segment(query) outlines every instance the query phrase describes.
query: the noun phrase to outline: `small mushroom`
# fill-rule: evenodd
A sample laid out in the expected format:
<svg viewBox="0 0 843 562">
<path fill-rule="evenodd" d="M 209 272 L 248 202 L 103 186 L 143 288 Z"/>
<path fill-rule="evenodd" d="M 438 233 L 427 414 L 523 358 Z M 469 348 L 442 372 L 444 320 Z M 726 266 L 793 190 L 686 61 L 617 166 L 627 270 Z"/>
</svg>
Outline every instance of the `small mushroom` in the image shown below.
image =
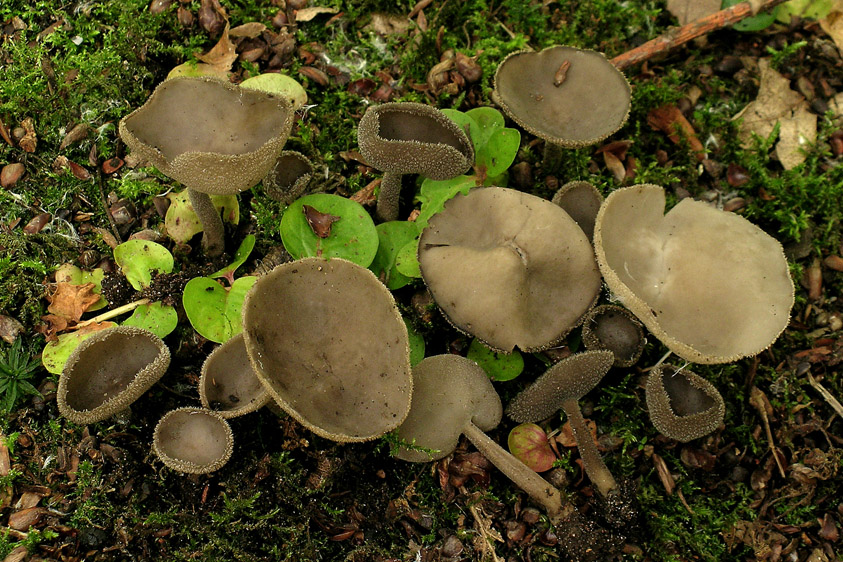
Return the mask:
<svg viewBox="0 0 843 562">
<path fill-rule="evenodd" d="M 412 388 L 407 329 L 391 294 L 371 271 L 343 259 L 306 258 L 278 266 L 258 279 L 246 297 L 243 308 L 244 341 L 256 374 L 276 402 L 289 414 L 316 434 L 339 442 L 356 442 L 374 439 L 396 428 L 409 412 Z"/>
<path fill-rule="evenodd" d="M 565 184 L 554 194 L 551 202 L 560 206 L 568 213 L 581 228 L 589 240 L 593 239 L 594 225 L 598 211 L 604 199 L 602 195 L 589 181 L 573 181 Z"/>
<path fill-rule="evenodd" d="M 597 260 L 607 285 L 620 301 L 660 340 L 672 351 L 688 361 L 708 364 L 729 362 L 759 353 L 771 345 L 787 325 L 794 300 L 794 288 L 785 256 L 779 242 L 742 217 L 687 198 L 682 200 L 665 215 L 665 192 L 660 186 L 644 184 L 617 190 L 608 196 L 597 216 L 594 238 Z"/>
<path fill-rule="evenodd" d="M 122 119 L 119 124 L 120 137 L 130 149 L 149 161 L 163 173 L 187 186 L 193 209 L 204 226 L 203 244 L 207 253 L 214 257 L 224 250 L 222 222 L 208 195 L 235 194 L 254 186 L 269 172 L 281 151 L 291 130 L 294 113 L 287 99 L 258 90 L 243 88 L 221 80 L 205 77 L 180 77 L 166 80 L 157 87 L 145 104 Z"/>
<path fill-rule="evenodd" d="M 255 411 L 265 405 L 272 399 L 257 377 L 248 356 L 242 332 L 229 339 L 208 356 L 203 364 L 199 385 L 200 399 L 203 407 L 217 411 L 225 418 L 232 418 Z"/>
<path fill-rule="evenodd" d="M 311 179 L 313 174 L 313 167 L 309 160 L 302 154 L 296 151 L 282 151 L 274 166 L 263 180 L 265 191 L 270 198 L 288 205 L 303 193 Z"/>
<path fill-rule="evenodd" d="M 506 114 L 527 131 L 546 141 L 546 157 L 558 160 L 559 148 L 579 148 L 599 142 L 615 132 L 625 123 L 629 113 L 631 98 L 631 88 L 625 77 L 602 53 L 565 46 L 553 46 L 539 52 L 521 51 L 510 54 L 499 65 L 495 74 L 493 98 Z M 545 162 L 546 169 L 556 167 Z"/>
<path fill-rule="evenodd" d="M 233 436 L 230 426 L 220 413 L 200 408 L 183 407 L 169 412 L 162 417 L 155 428 L 153 436 L 153 451 L 166 466 L 180 472 L 192 474 L 206 474 L 217 470 L 227 463 L 233 451 Z"/>
<path fill-rule="evenodd" d="M 581 228 L 558 206 L 538 197 L 511 189 L 491 187 L 473 189 L 466 195 L 458 195 L 446 203 L 443 210 L 432 217 L 420 238 L 418 257 L 422 276 L 436 302 L 451 323 L 459 329 L 475 336 L 492 348 L 510 353 L 516 346 L 525 351 L 541 350 L 558 342 L 574 327 L 597 299 L 601 283 L 592 248 Z"/>
<path fill-rule="evenodd" d="M 615 356 L 614 367 L 630 367 L 638 361 L 643 351 L 645 339 L 642 325 L 638 321 L 630 312 L 622 307 L 614 305 L 602 305 L 594 308 L 587 314 L 583 322 L 582 339 L 587 349 L 606 349 L 613 352 Z"/>
<path fill-rule="evenodd" d="M 710 382 L 686 369 L 667 364 L 663 364 L 651 370 L 646 383 L 646 399 L 650 419 L 658 431 L 670 438 L 685 442 L 707 435 L 715 430 L 723 421 L 725 414 L 725 407 L 723 397 Z"/>
<path fill-rule="evenodd" d="M 170 362 L 170 351 L 160 338 L 148 330 L 129 326 L 117 326 L 99 331 L 84 341 L 70 354 L 59 379 L 57 394 L 57 401 L 60 413 L 72 422 L 79 424 L 88 424 L 103 420 L 124 410 L 150 388 L 166 371 Z"/>
<path fill-rule="evenodd" d="M 359 123 L 358 138 L 360 152 L 368 164 L 384 172 L 377 204 L 377 217 L 383 221 L 397 220 L 402 174 L 421 174 L 430 179 L 443 180 L 452 178 L 467 171 L 474 160 L 474 149 L 466 133 L 457 124 L 436 108 L 424 104 L 405 102 L 394 102 L 369 107 Z"/>
<path fill-rule="evenodd" d="M 597 350 L 574 354 L 558 362 L 549 369 L 530 386 L 513 399 L 507 407 L 507 416 L 520 423 L 534 423 L 549 417 L 561 408 L 567 416 L 575 437 L 585 471 L 603 498 L 609 498 L 618 491 L 618 485 L 603 461 L 582 415 L 578 401 L 594 388 L 609 370 L 614 362 L 614 355 L 611 351 Z"/>
</svg>

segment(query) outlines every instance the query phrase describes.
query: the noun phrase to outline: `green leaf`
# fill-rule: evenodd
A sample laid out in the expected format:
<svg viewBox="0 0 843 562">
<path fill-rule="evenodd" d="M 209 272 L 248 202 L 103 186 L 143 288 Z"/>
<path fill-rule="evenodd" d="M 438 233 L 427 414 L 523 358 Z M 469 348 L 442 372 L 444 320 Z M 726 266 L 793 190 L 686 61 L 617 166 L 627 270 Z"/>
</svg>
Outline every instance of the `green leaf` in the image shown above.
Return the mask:
<svg viewBox="0 0 843 562">
<path fill-rule="evenodd" d="M 817 20 L 826 18 L 835 6 L 834 0 L 791 0 L 776 7 L 773 11 L 779 21 L 785 24 L 790 24 L 792 17 L 799 17 L 805 19 L 815 19 Z M 735 25 L 736 30 L 738 25 Z"/>
<path fill-rule="evenodd" d="M 493 134 L 505 128 L 505 121 L 503 115 L 497 110 L 491 107 L 479 107 L 466 112 L 466 115 L 472 119 L 477 125 L 476 130 L 473 131 L 472 140 L 475 146 L 475 150 L 486 146 Z"/>
<path fill-rule="evenodd" d="M 753 32 L 765 29 L 774 23 L 779 14 L 781 5 L 768 12 L 761 12 L 754 16 L 749 16 L 736 23 L 732 26 L 735 30 L 745 32 Z M 721 6 L 723 9 L 728 8 L 745 0 L 723 0 Z M 790 18 L 788 14 L 786 22 L 790 22 Z"/>
<path fill-rule="evenodd" d="M 479 168 L 481 164 L 486 166 L 486 175 L 490 177 L 500 175 L 510 167 L 515 160 L 521 141 L 521 136 L 518 130 L 510 128 L 495 131 L 491 136 L 482 153 L 482 161 L 479 155 L 476 164 Z"/>
<path fill-rule="evenodd" d="M 320 193 L 305 196 L 294 201 L 285 211 L 281 221 L 280 229 L 283 245 L 296 260 L 304 257 L 343 258 L 367 268 L 375 257 L 379 243 L 378 234 L 373 221 L 369 214 L 359 203 L 337 195 Z M 316 211 L 340 217 L 331 226 L 329 235 L 324 239 L 316 235 L 307 220 L 303 211 L 304 204 L 313 207 Z"/>
<path fill-rule="evenodd" d="M 395 267 L 398 272 L 403 275 L 410 278 L 420 278 L 422 277 L 418 260 L 417 255 L 419 239 L 415 238 L 406 244 L 397 252 L 395 261 L 396 263 Z"/>
<path fill-rule="evenodd" d="M 241 244 L 235 253 L 233 262 L 229 265 L 210 275 L 213 278 L 229 276 L 231 274 L 247 260 L 255 245 L 256 237 L 250 234 L 246 236 Z"/>
<path fill-rule="evenodd" d="M 241 316 L 242 305 L 247 292 L 258 279 L 253 276 L 238 278 L 230 288 L 226 289 L 216 281 L 207 277 L 198 277 L 190 280 L 185 287 L 183 294 L 183 305 L 187 316 L 194 329 L 201 335 L 207 339 L 218 343 L 223 343 L 242 331 Z"/>
<path fill-rule="evenodd" d="M 122 325 L 134 326 L 148 330 L 152 332 L 160 338 L 163 338 L 172 332 L 176 327 L 178 323 L 178 315 L 174 307 L 166 305 L 161 302 L 155 302 L 147 304 L 141 305 L 134 310 L 131 316 L 122 322 Z"/>
<path fill-rule="evenodd" d="M 139 290 L 150 285 L 153 271 L 168 273 L 172 271 L 174 263 L 172 254 L 163 246 L 154 242 L 136 239 L 125 242 L 114 249 L 114 259 L 133 288 Z"/>
<path fill-rule="evenodd" d="M 471 343 L 467 354 L 467 358 L 477 363 L 486 373 L 492 379 L 498 381 L 507 381 L 516 378 L 522 371 L 524 367 L 524 363 L 523 358 L 518 350 L 514 350 L 511 354 L 493 351 L 475 338 Z"/>
<path fill-rule="evenodd" d="M 423 337 L 413 328 L 411 323 L 404 317 L 404 322 L 407 328 L 409 338 L 410 358 L 411 366 L 415 366 L 423 360 L 425 355 L 425 342 Z"/>
<path fill-rule="evenodd" d="M 186 244 L 197 234 L 203 231 L 203 227 L 190 202 L 187 189 L 179 193 L 171 193 L 166 196 L 171 200 L 165 216 L 165 229 L 168 236 L 179 244 Z M 233 224 L 239 224 L 239 206 L 235 195 L 210 195 L 211 200 L 217 212 L 222 214 L 223 221 Z"/>
<path fill-rule="evenodd" d="M 278 95 L 287 99 L 291 104 L 293 110 L 298 110 L 306 104 L 307 100 L 307 95 L 305 90 L 301 84 L 289 76 L 279 73 L 267 73 L 254 76 L 247 79 L 240 83 L 240 88 L 249 88 L 259 90 Z"/>
<path fill-rule="evenodd" d="M 446 116 L 457 124 L 469 138 L 476 150 L 477 144 L 475 139 L 476 135 L 480 134 L 480 125 L 466 113 L 450 108 L 441 110 Z"/>
<path fill-rule="evenodd" d="M 447 180 L 432 180 L 427 178 L 423 181 L 417 198 L 421 203 L 420 213 L 415 222 L 420 230 L 426 227 L 430 218 L 435 214 L 443 209 L 445 203 L 459 193 L 467 194 L 470 189 L 475 186 L 476 177 L 463 175 Z"/>
<path fill-rule="evenodd" d="M 385 284 L 392 291 L 408 284 L 411 276 L 405 276 L 396 269 L 396 258 L 399 251 L 406 245 L 415 240 L 419 233 L 418 227 L 414 222 L 400 221 L 392 221 L 378 224 L 376 228 L 379 238 L 379 243 L 376 255 L 369 267 Z"/>
<path fill-rule="evenodd" d="M 77 331 L 64 333 L 58 336 L 57 340 L 47 343 L 42 353 L 41 359 L 44 366 L 50 373 L 57 374 L 61 373 L 70 354 L 78 345 L 102 329 L 115 326 L 117 325 L 112 322 L 103 322 L 94 329 L 87 330 L 81 329 Z"/>
</svg>

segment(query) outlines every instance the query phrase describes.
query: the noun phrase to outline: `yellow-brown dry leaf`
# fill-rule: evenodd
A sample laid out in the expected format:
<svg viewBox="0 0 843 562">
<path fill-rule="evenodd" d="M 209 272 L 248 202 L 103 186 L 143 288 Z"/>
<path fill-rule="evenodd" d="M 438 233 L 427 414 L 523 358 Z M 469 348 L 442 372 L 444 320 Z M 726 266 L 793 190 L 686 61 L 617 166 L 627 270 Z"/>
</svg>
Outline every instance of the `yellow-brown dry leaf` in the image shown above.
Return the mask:
<svg viewBox="0 0 843 562">
<path fill-rule="evenodd" d="M 228 72 L 231 68 L 234 62 L 238 57 L 235 46 L 230 40 L 230 27 L 227 21 L 225 27 L 218 42 L 211 50 L 204 54 L 200 55 L 195 55 L 197 59 L 209 65 L 222 72 Z"/>
<path fill-rule="evenodd" d="M 295 21 L 298 23 L 311 21 L 317 16 L 323 14 L 334 14 L 338 13 L 338 9 L 325 7 L 307 7 L 296 11 L 295 16 Z"/>
<path fill-rule="evenodd" d="M 684 25 L 690 22 L 709 15 L 720 10 L 721 6 L 721 0 L 667 0 L 667 10 L 678 19 L 680 25 Z"/>
<path fill-rule="evenodd" d="M 819 19 L 819 24 L 823 31 L 831 37 L 841 54 L 843 54 L 843 0 L 836 0 L 834 6 L 825 18 Z"/>
<path fill-rule="evenodd" d="M 267 29 L 267 25 L 257 22 L 249 22 L 235 27 L 230 30 L 229 37 L 244 37 L 252 39 L 258 36 Z"/>
<path fill-rule="evenodd" d="M 99 301 L 100 295 L 94 292 L 95 283 L 89 283 L 78 285 L 65 282 L 58 282 L 54 292 L 47 295 L 47 299 L 50 303 L 47 309 L 52 314 L 61 318 L 64 318 L 72 322 L 78 322 L 84 312 Z"/>
</svg>

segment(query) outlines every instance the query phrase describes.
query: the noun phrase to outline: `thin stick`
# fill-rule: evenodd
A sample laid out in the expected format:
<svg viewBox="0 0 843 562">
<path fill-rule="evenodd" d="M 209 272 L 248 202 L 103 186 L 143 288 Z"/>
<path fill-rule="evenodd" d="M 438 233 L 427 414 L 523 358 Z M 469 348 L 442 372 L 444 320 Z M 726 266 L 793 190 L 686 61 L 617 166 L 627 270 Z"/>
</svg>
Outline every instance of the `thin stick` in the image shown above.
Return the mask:
<svg viewBox="0 0 843 562">
<path fill-rule="evenodd" d="M 95 323 L 105 321 L 135 309 L 142 305 L 150 303 L 148 297 L 113 309 L 95 317 L 70 327 L 69 330 L 76 330 Z"/>
<path fill-rule="evenodd" d="M 668 51 L 698 37 L 740 21 L 745 18 L 761 11 L 766 11 L 782 3 L 787 0 L 765 0 L 760 2 L 757 0 L 753 2 L 747 1 L 709 15 L 679 27 L 672 28 L 662 35 L 614 58 L 610 61 L 617 67 L 622 70 L 643 62 L 660 53 Z"/>
<path fill-rule="evenodd" d="M 757 387 L 753 386 L 750 391 L 750 398 L 749 403 L 756 408 L 762 420 L 768 440 L 768 445 L 778 468 L 782 478 L 786 478 L 786 474 L 778 455 L 778 451 L 776 447 L 771 429 L 767 412 L 767 403 L 766 396 Z"/>
<path fill-rule="evenodd" d="M 822 395 L 822 396 L 830 406 L 834 409 L 838 416 L 843 417 L 843 405 L 822 385 L 808 372 L 807 376 L 809 384 Z"/>
</svg>

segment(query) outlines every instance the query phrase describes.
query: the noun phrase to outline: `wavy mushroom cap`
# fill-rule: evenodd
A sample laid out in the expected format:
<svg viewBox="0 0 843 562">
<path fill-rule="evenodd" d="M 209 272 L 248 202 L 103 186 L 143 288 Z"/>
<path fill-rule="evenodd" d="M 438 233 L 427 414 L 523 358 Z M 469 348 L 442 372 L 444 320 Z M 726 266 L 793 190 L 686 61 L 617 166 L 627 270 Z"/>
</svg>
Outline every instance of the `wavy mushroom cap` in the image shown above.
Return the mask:
<svg viewBox="0 0 843 562">
<path fill-rule="evenodd" d="M 218 413 L 206 409 L 183 407 L 169 412 L 162 417 L 154 430 L 153 439 L 153 451 L 165 465 L 174 470 L 191 474 L 204 474 L 218 470 L 228 461 L 233 451 L 233 434 L 227 421 Z"/>
<path fill-rule="evenodd" d="M 144 105 L 122 119 L 119 125 L 120 136 L 130 149 L 148 160 L 166 175 L 197 191 L 219 195 L 236 193 L 253 187 L 269 172 L 281 151 L 290 132 L 294 114 L 288 101 L 281 97 L 257 90 L 243 88 L 217 79 L 180 77 L 167 80 L 159 85 Z"/>
<path fill-rule="evenodd" d="M 267 404 L 272 398 L 258 379 L 249 359 L 242 332 L 228 340 L 212 352 L 203 363 L 199 385 L 200 400 L 204 408 L 216 411 L 225 418 L 232 418 L 252 412 Z"/>
<path fill-rule="evenodd" d="M 602 195 L 589 181 L 573 181 L 565 184 L 555 193 L 551 201 L 564 209 L 581 228 L 589 240 L 593 239 L 594 226 L 597 214 L 604 199 Z"/>
<path fill-rule="evenodd" d="M 60 413 L 74 423 L 87 424 L 103 420 L 127 408 L 164 375 L 170 363 L 170 351 L 160 338 L 148 330 L 129 326 L 116 326 L 98 332 L 84 341 L 70 354 L 59 379 L 57 398 Z"/>
<path fill-rule="evenodd" d="M 614 367 L 629 367 L 635 364 L 642 354 L 645 340 L 643 328 L 634 315 L 622 307 L 614 305 L 602 305 L 594 308 L 587 314 L 583 322 L 582 339 L 587 349 L 605 349 L 613 352 L 615 356 Z"/>
<path fill-rule="evenodd" d="M 511 189 L 492 187 L 474 189 L 466 195 L 458 195 L 446 203 L 443 210 L 431 218 L 420 239 L 418 255 L 422 275 L 434 299 L 451 323 L 459 329 L 475 336 L 494 349 L 510 352 L 516 346 L 525 351 L 542 350 L 559 341 L 571 330 L 594 303 L 600 291 L 601 283 L 592 248 L 581 229 L 564 210 L 546 200 Z"/>
<path fill-rule="evenodd" d="M 305 190 L 313 175 L 313 167 L 307 157 L 296 151 L 283 151 L 273 167 L 263 180 L 263 185 L 268 196 L 273 199 L 284 203 L 289 204 L 300 196 Z"/>
<path fill-rule="evenodd" d="M 672 365 L 664 364 L 650 371 L 646 384 L 646 400 L 651 421 L 659 432 L 668 437 L 683 442 L 687 442 L 713 432 L 723 421 L 725 414 L 725 406 L 722 396 L 710 382 L 684 368 L 678 368 Z"/>
<path fill-rule="evenodd" d="M 611 368 L 614 361 L 614 354 L 606 350 L 593 350 L 570 355 L 553 365 L 531 385 L 514 398 L 507 407 L 507 415 L 518 423 L 534 423 L 554 415 L 566 400 L 579 400 L 594 388 Z"/>
<path fill-rule="evenodd" d="M 599 142 L 620 129 L 628 117 L 631 100 L 631 88 L 625 77 L 602 53 L 565 46 L 553 46 L 539 52 L 525 51 L 515 52 L 504 59 L 499 65 L 494 78 L 494 99 L 507 115 L 527 131 L 551 143 L 574 149 Z"/>
<path fill-rule="evenodd" d="M 457 124 L 436 108 L 423 104 L 407 102 L 395 102 L 369 107 L 360 122 L 358 129 L 358 142 L 360 151 L 367 163 L 382 171 L 397 174 L 420 174 L 435 180 L 448 179 L 468 171 L 474 159 L 474 148 L 467 135 Z"/>
<path fill-rule="evenodd" d="M 410 407 L 412 388 L 407 329 L 391 294 L 371 271 L 343 259 L 306 258 L 278 266 L 258 279 L 246 297 L 243 308 L 243 319 L 245 343 L 256 374 L 278 404 L 289 414 L 318 435 L 340 442 L 354 442 L 374 439 L 394 429 L 404 420 Z"/>
<path fill-rule="evenodd" d="M 665 214 L 665 191 L 656 185 L 639 185 L 617 190 L 608 196 L 597 217 L 594 241 L 598 263 L 608 286 L 624 305 L 659 339 L 677 355 L 691 362 L 710 364 L 729 362 L 758 353 L 770 346 L 786 327 L 794 300 L 794 288 L 780 243 L 744 218 L 686 198 Z"/>
<path fill-rule="evenodd" d="M 487 375 L 477 364 L 466 358 L 455 355 L 438 355 L 425 358 L 413 368 L 413 379 L 414 389 L 410 413 L 398 429 L 397 436 L 404 442 L 413 444 L 417 449 L 402 447 L 394 456 L 403 460 L 413 462 L 424 462 L 440 459 L 451 453 L 456 448 L 460 436 L 468 424 L 472 423 L 483 431 L 489 431 L 498 425 L 502 416 L 502 407 L 500 399 Z"/>
</svg>

